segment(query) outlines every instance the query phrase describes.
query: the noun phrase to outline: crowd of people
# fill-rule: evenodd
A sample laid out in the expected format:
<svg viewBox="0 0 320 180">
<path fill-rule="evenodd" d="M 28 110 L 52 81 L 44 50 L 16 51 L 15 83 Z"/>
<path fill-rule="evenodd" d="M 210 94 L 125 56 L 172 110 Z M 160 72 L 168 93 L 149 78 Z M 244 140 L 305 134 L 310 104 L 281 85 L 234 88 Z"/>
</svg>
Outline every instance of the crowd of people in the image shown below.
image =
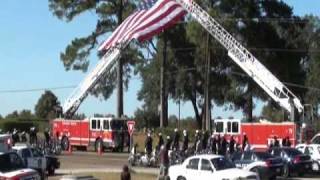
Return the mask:
<svg viewBox="0 0 320 180">
<path fill-rule="evenodd" d="M 232 135 L 228 140 L 225 135 L 217 135 L 213 133 L 210 136 L 209 133 L 205 131 L 200 132 L 199 130 L 196 130 L 194 137 L 194 141 L 195 142 L 191 143 L 191 138 L 189 138 L 189 134 L 187 130 L 183 130 L 182 135 L 182 139 L 180 133 L 176 127 L 172 136 L 167 136 L 165 141 L 161 132 L 158 135 L 158 139 L 157 144 L 155 148 L 158 153 L 163 145 L 167 150 L 186 152 L 188 149 L 192 148 L 195 154 L 200 154 L 205 152 L 215 154 L 226 155 L 232 153 L 238 149 L 240 149 L 240 145 Z M 153 150 L 153 139 L 150 132 L 148 132 L 145 142 L 145 149 L 147 154 L 151 154 Z M 244 135 L 242 145 L 243 151 L 245 148 L 249 148 L 249 144 L 248 139 L 246 135 Z M 180 143 L 181 139 L 183 141 Z"/>
<path fill-rule="evenodd" d="M 12 141 L 13 145 L 17 143 L 27 143 L 31 145 L 36 145 L 39 143 L 38 138 L 38 130 L 35 128 L 37 127 L 30 127 L 29 131 L 21 131 L 15 128 L 11 131 L 6 133 L 11 134 L 12 138 Z M 51 138 L 49 129 L 47 127 L 43 133 L 45 146 L 48 146 L 52 138 Z"/>
<path fill-rule="evenodd" d="M 160 159 L 160 176 L 166 175 L 170 164 L 168 154 L 169 151 L 178 152 L 183 155 L 188 156 L 196 154 L 216 154 L 226 156 L 231 156 L 234 152 L 239 151 L 247 151 L 251 150 L 248 136 L 245 133 L 241 138 L 232 136 L 228 136 L 212 133 L 210 136 L 209 132 L 196 130 L 194 136 L 192 143 L 187 130 L 182 130 L 182 138 L 178 129 L 176 128 L 171 136 L 167 136 L 165 141 L 162 132 L 158 133 L 158 140 L 155 147 L 155 151 L 159 153 L 158 154 Z M 288 136 L 284 138 L 281 143 L 276 135 L 268 144 L 269 147 L 277 147 L 284 146 L 290 147 L 291 143 Z M 151 154 L 153 150 L 153 141 L 150 130 L 146 136 L 145 145 L 145 149 L 147 154 Z"/>
</svg>

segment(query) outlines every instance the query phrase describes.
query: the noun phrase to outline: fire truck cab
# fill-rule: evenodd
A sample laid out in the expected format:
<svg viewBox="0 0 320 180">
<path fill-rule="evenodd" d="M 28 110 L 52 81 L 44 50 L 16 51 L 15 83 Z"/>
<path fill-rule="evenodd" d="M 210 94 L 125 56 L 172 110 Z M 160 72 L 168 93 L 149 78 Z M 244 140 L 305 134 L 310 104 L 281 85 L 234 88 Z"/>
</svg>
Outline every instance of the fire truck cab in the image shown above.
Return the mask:
<svg viewBox="0 0 320 180">
<path fill-rule="evenodd" d="M 119 150 L 121 151 L 123 147 L 128 145 L 128 137 L 127 124 L 126 126 L 127 119 L 122 118 L 106 117 L 93 117 L 88 119 L 78 120 L 56 119 L 51 122 L 53 136 L 54 136 L 61 141 L 62 149 L 66 150 L 70 147 L 74 146 L 87 148 L 93 146 L 97 152 L 99 147 L 103 149 L 106 148 L 111 149 L 116 151 Z"/>
<path fill-rule="evenodd" d="M 265 121 L 267 120 L 260 120 L 260 122 L 255 122 L 251 123 L 247 122 L 243 122 L 239 119 L 214 119 L 214 127 L 213 132 L 217 135 L 224 135 L 228 139 L 233 135 L 237 143 L 242 144 L 243 137 L 245 133 L 248 138 L 251 148 L 258 149 L 263 149 L 263 150 L 267 149 L 269 144 L 273 143 L 274 138 L 276 136 L 281 145 L 283 139 L 288 136 L 290 140 L 293 147 L 296 145 L 297 136 L 296 129 L 296 124 L 292 122 L 280 122 L 280 123 Z"/>
</svg>

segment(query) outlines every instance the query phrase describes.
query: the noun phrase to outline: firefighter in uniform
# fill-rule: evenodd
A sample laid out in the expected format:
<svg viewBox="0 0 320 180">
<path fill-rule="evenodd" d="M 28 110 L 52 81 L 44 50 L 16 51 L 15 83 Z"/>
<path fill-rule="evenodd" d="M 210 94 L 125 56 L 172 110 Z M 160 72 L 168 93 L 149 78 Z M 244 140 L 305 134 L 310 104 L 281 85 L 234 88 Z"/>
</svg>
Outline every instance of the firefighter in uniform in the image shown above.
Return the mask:
<svg viewBox="0 0 320 180">
<path fill-rule="evenodd" d="M 48 147 L 50 142 L 50 135 L 49 130 L 47 127 L 44 132 L 45 142 L 45 146 Z"/>
<path fill-rule="evenodd" d="M 236 143 L 234 139 L 233 134 L 230 139 L 229 146 L 229 154 L 232 155 L 234 153 L 235 149 L 235 145 Z"/>
<path fill-rule="evenodd" d="M 158 150 L 156 151 L 160 151 L 161 146 L 164 144 L 164 140 L 163 139 L 161 131 L 158 135 L 159 141 L 158 139 L 158 144 L 156 149 Z"/>
<path fill-rule="evenodd" d="M 223 136 L 221 142 L 221 155 L 225 156 L 226 155 L 227 147 L 228 144 L 226 139 L 225 136 Z"/>
<path fill-rule="evenodd" d="M 248 143 L 248 138 L 245 132 L 244 135 L 242 145 L 242 151 L 244 151 L 249 142 Z"/>
<path fill-rule="evenodd" d="M 196 130 L 195 135 L 194 148 L 198 147 L 197 146 L 197 144 L 200 139 L 200 137 L 199 130 Z"/>
<path fill-rule="evenodd" d="M 213 154 L 216 154 L 216 141 L 214 133 L 212 133 L 212 134 L 208 140 L 208 147 L 209 151 Z"/>
<path fill-rule="evenodd" d="M 153 140 L 151 136 L 151 134 L 152 133 L 148 132 L 147 137 L 145 142 L 145 146 L 146 152 L 148 155 L 151 155 L 152 151 L 152 144 Z"/>
<path fill-rule="evenodd" d="M 172 150 L 174 150 L 178 151 L 179 149 L 179 145 L 180 135 L 177 128 L 175 128 L 174 131 L 173 141 Z"/>
<path fill-rule="evenodd" d="M 188 149 L 189 139 L 188 134 L 186 130 L 183 130 L 183 142 L 182 151 L 184 152 Z"/>
<path fill-rule="evenodd" d="M 172 140 L 171 140 L 170 136 L 167 136 L 167 138 L 165 148 L 169 151 L 171 147 Z"/>
<path fill-rule="evenodd" d="M 31 127 L 30 130 L 30 144 L 32 145 L 36 145 L 37 143 L 37 135 L 36 128 L 35 127 Z"/>
</svg>

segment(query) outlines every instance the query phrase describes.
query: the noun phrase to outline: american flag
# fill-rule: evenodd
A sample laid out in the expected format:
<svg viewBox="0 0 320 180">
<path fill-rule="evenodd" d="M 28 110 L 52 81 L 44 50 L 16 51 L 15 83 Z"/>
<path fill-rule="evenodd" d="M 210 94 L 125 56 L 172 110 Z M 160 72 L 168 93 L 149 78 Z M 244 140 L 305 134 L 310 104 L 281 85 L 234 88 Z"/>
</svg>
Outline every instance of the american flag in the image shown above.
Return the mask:
<svg viewBox="0 0 320 180">
<path fill-rule="evenodd" d="M 123 21 L 121 25 L 117 27 L 117 28 L 107 40 L 102 43 L 98 50 L 107 50 L 110 48 L 115 46 L 121 42 L 130 41 L 128 40 L 136 39 L 141 42 L 149 39 L 155 35 L 163 31 L 173 25 L 183 17 L 186 13 L 182 6 L 174 0 L 158 0 L 156 3 L 156 0 L 142 0 L 142 4 L 139 5 L 140 10 L 135 12 Z"/>
</svg>

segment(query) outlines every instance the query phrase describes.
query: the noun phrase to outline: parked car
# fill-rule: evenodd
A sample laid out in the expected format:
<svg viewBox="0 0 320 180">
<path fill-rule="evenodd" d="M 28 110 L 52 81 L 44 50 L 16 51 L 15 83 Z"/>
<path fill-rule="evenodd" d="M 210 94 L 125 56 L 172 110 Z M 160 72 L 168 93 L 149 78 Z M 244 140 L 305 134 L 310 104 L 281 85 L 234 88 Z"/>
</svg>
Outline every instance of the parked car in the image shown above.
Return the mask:
<svg viewBox="0 0 320 180">
<path fill-rule="evenodd" d="M 206 180 L 213 179 L 217 180 L 228 179 L 241 179 L 256 180 L 260 178 L 256 173 L 236 168 L 234 164 L 223 156 L 217 155 L 195 155 L 197 156 L 192 156 L 186 159 L 182 164 L 178 165 L 174 165 L 169 168 L 169 176 L 171 180 Z"/>
<path fill-rule="evenodd" d="M 272 156 L 273 155 L 277 157 L 281 157 L 284 162 L 283 173 L 283 177 L 288 177 L 294 173 L 295 173 L 299 176 L 303 176 L 307 172 L 311 171 L 312 166 L 312 162 L 310 156 L 304 154 L 298 150 L 294 148 L 286 147 L 283 147 L 279 148 L 274 148 L 268 149 Z"/>
<path fill-rule="evenodd" d="M 303 153 L 310 156 L 313 162 L 312 165 L 312 170 L 318 172 L 320 172 L 320 144 L 300 144 L 296 146 L 296 150 L 297 149 Z"/>
<path fill-rule="evenodd" d="M 12 147 L 14 151 L 16 151 L 24 160 L 28 167 L 38 170 L 41 173 L 46 174 L 47 171 L 49 175 L 54 175 L 56 169 L 60 167 L 60 163 L 58 159 L 56 157 L 48 155 L 43 155 L 43 154 L 39 149 L 32 147 L 27 146 L 29 145 L 23 144 L 19 144 Z"/>
<path fill-rule="evenodd" d="M 36 170 L 26 168 L 21 158 L 17 153 L 13 152 L 9 152 L 7 153 L 0 153 L 0 179 L 5 179 L 13 180 L 17 179 L 22 180 L 40 180 L 40 177 Z"/>
<path fill-rule="evenodd" d="M 282 159 L 278 157 L 273 156 L 270 154 L 266 152 L 244 151 L 246 152 L 240 152 L 233 154 L 231 158 L 234 163 L 235 163 L 236 167 L 255 172 L 260 176 L 260 179 L 275 179 L 277 175 L 278 176 L 282 175 L 283 163 Z"/>
</svg>

